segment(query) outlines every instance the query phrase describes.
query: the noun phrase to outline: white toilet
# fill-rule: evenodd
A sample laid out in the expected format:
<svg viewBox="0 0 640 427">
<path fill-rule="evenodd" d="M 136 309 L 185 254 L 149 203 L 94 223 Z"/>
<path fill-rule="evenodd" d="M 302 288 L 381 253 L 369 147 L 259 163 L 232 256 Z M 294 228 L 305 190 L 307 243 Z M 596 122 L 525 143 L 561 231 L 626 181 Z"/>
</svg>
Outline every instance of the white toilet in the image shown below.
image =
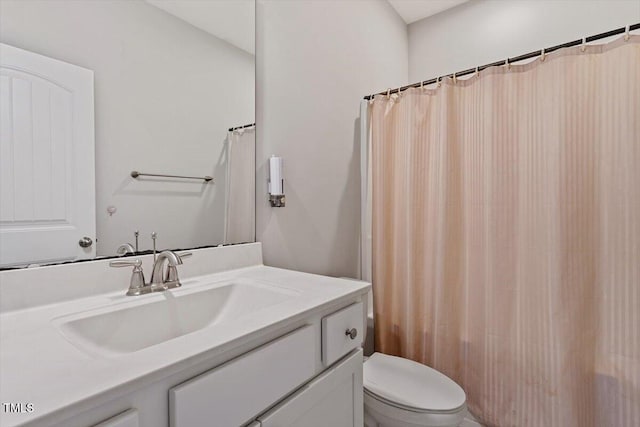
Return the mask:
<svg viewBox="0 0 640 427">
<path fill-rule="evenodd" d="M 374 352 L 365 362 L 363 371 L 365 427 L 456 427 L 461 424 L 466 414 L 466 396 L 464 390 L 452 380 L 436 370 L 411 360 Z"/>
</svg>

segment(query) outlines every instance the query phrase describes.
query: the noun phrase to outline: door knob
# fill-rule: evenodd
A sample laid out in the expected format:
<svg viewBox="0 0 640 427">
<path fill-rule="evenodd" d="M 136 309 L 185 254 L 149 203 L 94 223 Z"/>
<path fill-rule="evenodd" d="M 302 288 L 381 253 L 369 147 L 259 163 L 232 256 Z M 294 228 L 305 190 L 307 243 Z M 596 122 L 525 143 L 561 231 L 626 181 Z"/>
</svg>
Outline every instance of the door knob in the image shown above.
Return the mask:
<svg viewBox="0 0 640 427">
<path fill-rule="evenodd" d="M 356 328 L 346 329 L 345 335 L 350 337 L 352 340 L 356 338 L 358 333 L 357 329 Z"/>
<path fill-rule="evenodd" d="M 78 243 L 80 247 L 85 248 L 91 247 L 92 243 L 93 245 L 93 241 L 90 237 L 84 236 L 86 237 L 81 238 Z"/>
</svg>

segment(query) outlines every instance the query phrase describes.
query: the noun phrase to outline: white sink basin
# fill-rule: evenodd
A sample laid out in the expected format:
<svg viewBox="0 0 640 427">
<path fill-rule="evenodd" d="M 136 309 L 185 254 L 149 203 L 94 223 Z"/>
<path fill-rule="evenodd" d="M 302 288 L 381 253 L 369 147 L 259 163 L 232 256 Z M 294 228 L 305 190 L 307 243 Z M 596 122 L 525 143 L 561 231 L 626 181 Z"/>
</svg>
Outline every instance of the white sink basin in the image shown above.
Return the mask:
<svg viewBox="0 0 640 427">
<path fill-rule="evenodd" d="M 205 286 L 199 286 L 193 289 L 182 289 L 136 297 L 126 297 L 141 299 L 56 319 L 55 322 L 66 339 L 77 347 L 90 353 L 130 353 L 227 321 L 237 321 L 241 317 L 289 299 L 296 292 L 286 289 L 250 281 L 241 280 Z"/>
</svg>

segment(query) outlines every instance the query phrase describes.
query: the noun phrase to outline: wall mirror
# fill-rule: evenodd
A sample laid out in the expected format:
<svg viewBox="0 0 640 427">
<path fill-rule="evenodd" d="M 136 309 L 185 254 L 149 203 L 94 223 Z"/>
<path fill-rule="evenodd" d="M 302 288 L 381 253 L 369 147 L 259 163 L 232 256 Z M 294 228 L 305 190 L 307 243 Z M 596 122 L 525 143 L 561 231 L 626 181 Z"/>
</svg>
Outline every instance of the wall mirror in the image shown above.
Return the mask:
<svg viewBox="0 0 640 427">
<path fill-rule="evenodd" d="M 0 268 L 114 256 L 132 250 L 121 245 L 129 243 L 140 252 L 152 250 L 152 233 L 156 233 L 157 250 L 190 248 L 255 241 L 255 40 L 255 0 L 111 0 L 89 1 L 61 0 L 2 0 L 0 18 L 0 41 L 2 45 L 0 219 Z"/>
</svg>

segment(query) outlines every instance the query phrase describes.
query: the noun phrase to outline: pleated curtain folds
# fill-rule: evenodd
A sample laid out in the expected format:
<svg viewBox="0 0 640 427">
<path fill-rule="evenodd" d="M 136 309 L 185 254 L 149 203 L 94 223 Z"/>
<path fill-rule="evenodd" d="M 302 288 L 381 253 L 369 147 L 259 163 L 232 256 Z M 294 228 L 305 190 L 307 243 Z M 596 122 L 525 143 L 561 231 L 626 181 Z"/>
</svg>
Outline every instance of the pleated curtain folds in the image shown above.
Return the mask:
<svg viewBox="0 0 640 427">
<path fill-rule="evenodd" d="M 397 96 L 376 96 L 369 108 L 371 121 L 373 273 L 376 350 L 422 362 L 448 375 L 466 390 L 469 409 L 487 426 L 550 427 L 640 427 L 640 35 L 606 44 L 559 50 L 526 64 L 488 68 L 468 79 L 444 79 L 439 87 L 410 89 Z"/>
</svg>

